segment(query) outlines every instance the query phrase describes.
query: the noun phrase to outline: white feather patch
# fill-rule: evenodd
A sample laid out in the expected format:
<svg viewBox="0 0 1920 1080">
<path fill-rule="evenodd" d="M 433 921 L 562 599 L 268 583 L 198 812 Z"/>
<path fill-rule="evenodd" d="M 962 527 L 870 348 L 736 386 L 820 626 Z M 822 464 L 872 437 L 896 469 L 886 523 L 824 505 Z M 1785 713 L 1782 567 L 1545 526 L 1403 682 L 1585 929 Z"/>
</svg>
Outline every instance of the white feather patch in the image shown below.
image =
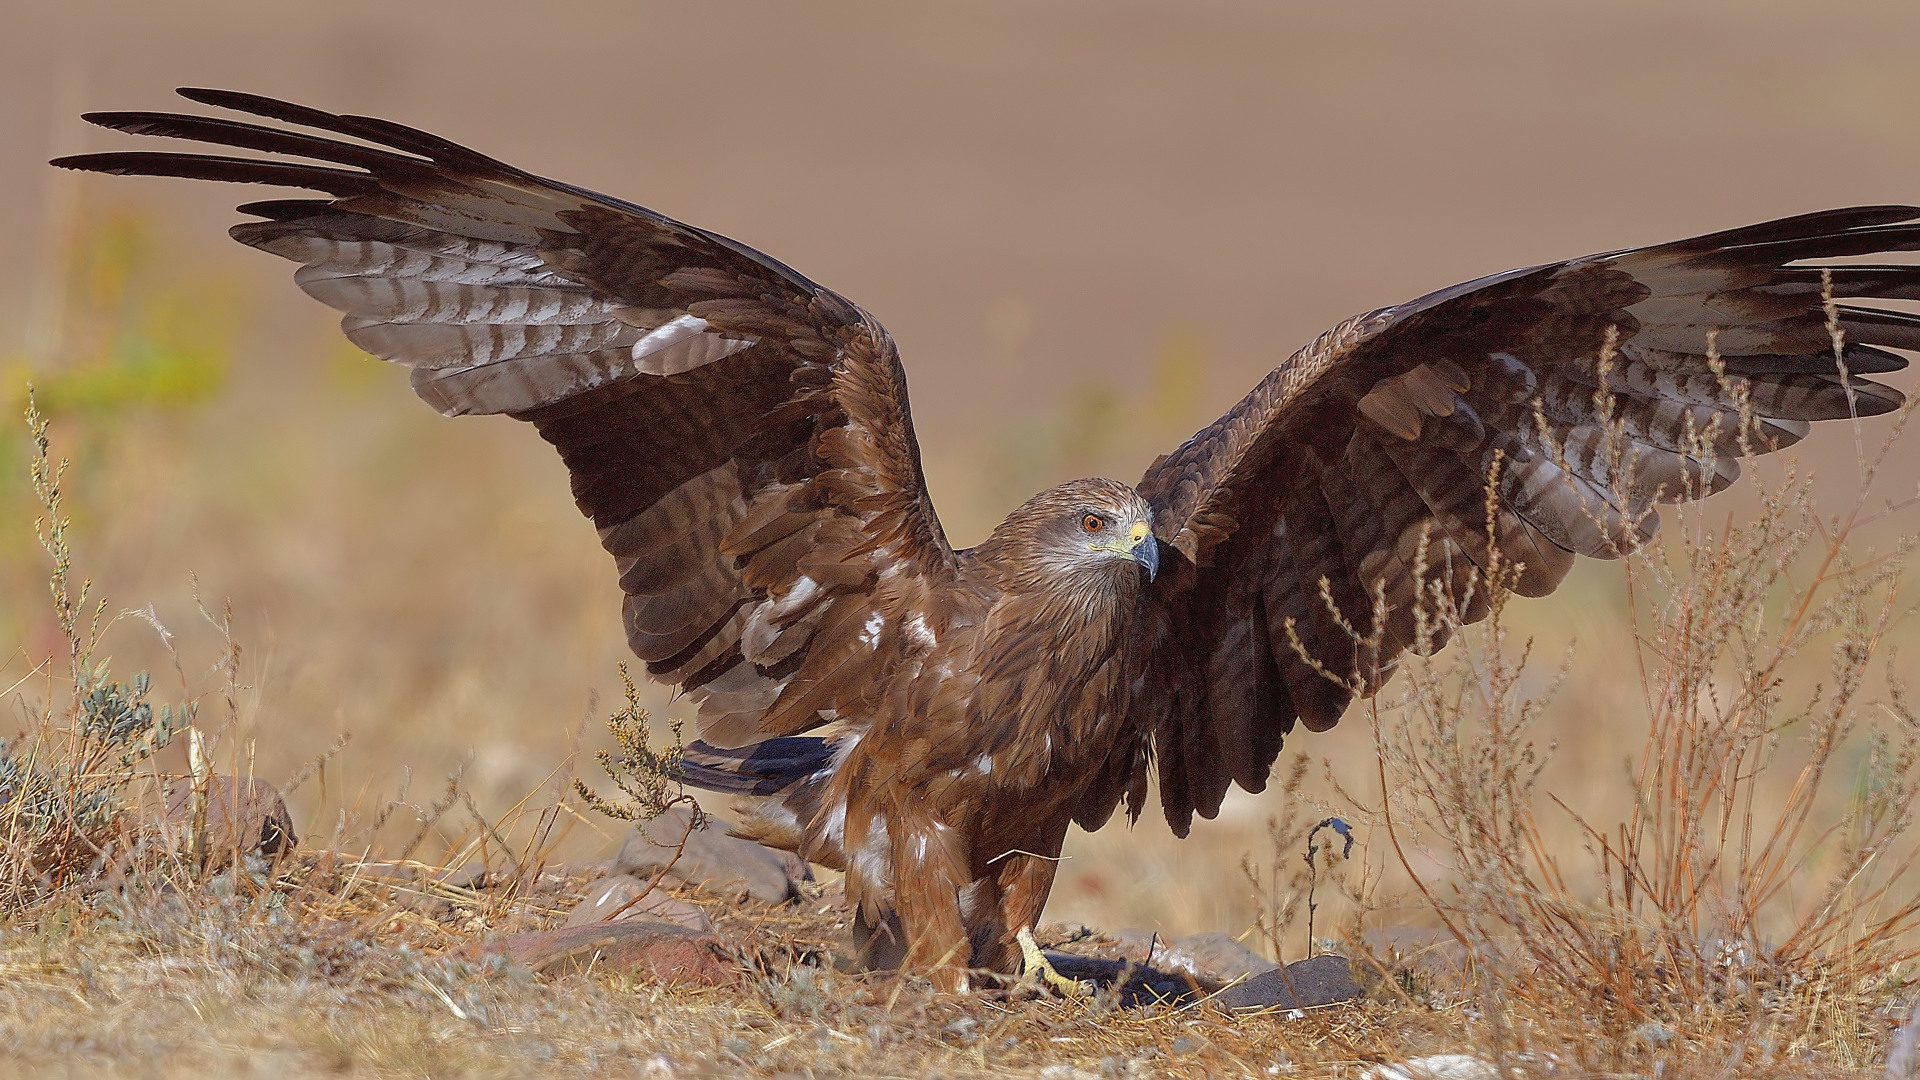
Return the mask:
<svg viewBox="0 0 1920 1080">
<path fill-rule="evenodd" d="M 658 375 L 674 375 L 708 364 L 749 347 L 755 343 L 755 339 L 735 339 L 707 333 L 709 325 L 704 319 L 689 314 L 679 316 L 648 332 L 631 346 L 632 356 L 641 372 Z"/>
<path fill-rule="evenodd" d="M 849 853 L 860 874 L 870 883 L 876 882 L 890 885 L 892 880 L 890 850 L 890 838 L 887 831 L 885 815 L 875 814 L 870 821 L 865 842 L 858 851 Z"/>
</svg>

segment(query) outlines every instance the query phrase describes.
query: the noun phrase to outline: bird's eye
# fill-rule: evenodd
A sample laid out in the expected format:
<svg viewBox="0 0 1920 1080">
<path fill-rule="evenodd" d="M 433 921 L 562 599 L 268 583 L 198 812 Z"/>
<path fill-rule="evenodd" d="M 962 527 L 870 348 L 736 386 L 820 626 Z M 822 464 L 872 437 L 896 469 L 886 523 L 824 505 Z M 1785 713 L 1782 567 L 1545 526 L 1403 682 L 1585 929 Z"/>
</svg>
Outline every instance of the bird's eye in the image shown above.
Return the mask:
<svg viewBox="0 0 1920 1080">
<path fill-rule="evenodd" d="M 1081 524 L 1084 531 L 1090 534 L 1099 532 L 1104 528 L 1106 523 L 1098 514 L 1088 513 L 1083 516 Z"/>
</svg>

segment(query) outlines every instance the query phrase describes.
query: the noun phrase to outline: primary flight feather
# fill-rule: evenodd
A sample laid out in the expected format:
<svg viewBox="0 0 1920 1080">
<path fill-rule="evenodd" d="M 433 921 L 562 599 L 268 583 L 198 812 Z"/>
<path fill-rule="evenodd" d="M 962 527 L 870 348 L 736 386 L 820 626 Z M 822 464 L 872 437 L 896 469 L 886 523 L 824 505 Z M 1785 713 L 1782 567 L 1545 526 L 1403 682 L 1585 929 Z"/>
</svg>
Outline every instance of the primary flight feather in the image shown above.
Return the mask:
<svg viewBox="0 0 1920 1080">
<path fill-rule="evenodd" d="M 415 392 L 444 413 L 501 413 L 530 422 L 557 448 L 619 574 L 628 641 L 652 678 L 682 690 L 699 709 L 687 780 L 743 796 L 746 833 L 845 872 L 868 962 L 932 970 L 946 987 L 965 987 L 967 968 L 1018 969 L 1017 937 L 1040 916 L 1069 821 L 1098 829 L 1122 802 L 1137 817 L 1154 769 L 1165 814 L 1177 832 L 1216 812 L 1231 783 L 1259 792 L 1293 724 L 1330 728 L 1355 695 L 1374 692 L 1404 651 L 1440 648 L 1452 626 L 1483 616 L 1489 587 L 1548 594 L 1580 555 L 1615 559 L 1643 545 L 1658 522 L 1652 506 L 1710 495 L 1737 476 L 1737 459 L 1797 442 L 1815 421 L 1887 412 L 1902 396 L 1860 376 L 1897 370 L 1920 344 L 1920 317 L 1843 300 L 1920 300 L 1920 268 L 1819 262 L 1920 248 L 1920 208 L 1849 208 L 1494 275 L 1349 319 L 1286 359 L 1226 414 L 1154 464 L 1138 484 L 1081 479 L 1035 495 L 973 549 L 951 548 L 926 493 L 898 354 L 881 324 L 849 301 L 750 247 L 636 205 L 535 176 L 414 128 L 228 91 L 180 90 L 189 100 L 303 129 L 171 113 L 97 112 L 85 118 L 106 127 L 282 156 L 110 152 L 57 159 L 64 168 L 304 187 L 332 197 L 248 203 L 234 238 L 299 263 L 298 286 L 343 314 L 342 329 L 360 349 L 409 367 Z"/>
</svg>

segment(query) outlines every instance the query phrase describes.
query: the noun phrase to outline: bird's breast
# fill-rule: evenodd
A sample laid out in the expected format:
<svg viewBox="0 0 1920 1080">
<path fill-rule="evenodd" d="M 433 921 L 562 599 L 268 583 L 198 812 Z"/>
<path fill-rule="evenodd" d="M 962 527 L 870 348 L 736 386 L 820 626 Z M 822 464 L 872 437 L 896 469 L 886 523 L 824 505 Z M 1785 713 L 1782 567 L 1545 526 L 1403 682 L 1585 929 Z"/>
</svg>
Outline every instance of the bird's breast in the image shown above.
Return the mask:
<svg viewBox="0 0 1920 1080">
<path fill-rule="evenodd" d="M 1028 792 L 1041 788 L 1070 790 L 1075 778 L 1097 772 L 1124 727 L 1124 657 L 1117 619 L 1091 620 L 1041 611 L 1024 618 L 986 619 L 972 645 L 979 653 L 962 700 L 940 670 L 929 673 L 953 708 L 945 718 L 941 768 L 965 777 L 982 788 Z"/>
</svg>

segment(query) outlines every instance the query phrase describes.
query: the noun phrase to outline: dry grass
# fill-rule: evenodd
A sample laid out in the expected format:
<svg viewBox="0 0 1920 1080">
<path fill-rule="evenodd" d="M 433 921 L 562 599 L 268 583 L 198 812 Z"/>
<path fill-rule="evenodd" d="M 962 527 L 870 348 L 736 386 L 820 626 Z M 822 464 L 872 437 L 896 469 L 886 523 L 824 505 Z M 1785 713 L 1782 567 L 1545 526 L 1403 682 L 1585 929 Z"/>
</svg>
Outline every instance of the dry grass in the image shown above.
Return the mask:
<svg viewBox="0 0 1920 1080">
<path fill-rule="evenodd" d="M 1577 660 L 1571 654 L 1545 684 L 1527 678 L 1533 643 L 1514 640 L 1505 621 L 1510 595 L 1471 578 L 1464 597 L 1428 584 L 1426 622 L 1452 629 L 1482 589 L 1489 616 L 1438 657 L 1413 657 L 1397 689 L 1370 704 L 1381 800 L 1373 809 L 1400 869 L 1457 944 L 1467 970 L 1462 990 L 1487 1017 L 1481 1052 L 1500 1061 L 1554 1059 L 1594 1072 L 1653 1067 L 1677 1042 L 1712 1050 L 1729 1068 L 1813 1055 L 1836 1068 L 1869 1068 L 1884 1046 L 1886 1006 L 1910 986 L 1920 943 L 1913 812 L 1920 730 L 1887 638 L 1906 608 L 1899 592 L 1907 539 L 1890 551 L 1856 550 L 1856 533 L 1868 518 L 1902 520 L 1915 512 L 1911 495 L 1883 498 L 1876 483 L 1912 412 L 1909 404 L 1872 458 L 1860 452 L 1858 493 L 1832 518 L 1816 511 L 1814 485 L 1790 474 L 1775 486 L 1753 481 L 1754 514 L 1714 530 L 1710 507 L 1674 514 L 1675 537 L 1625 565 L 1645 726 L 1620 781 L 1626 795 L 1614 820 L 1569 804 L 1540 785 L 1551 754 L 1552 698 Z M 1616 506 L 1633 480 L 1618 427 L 1613 454 Z M 1802 654 L 1824 655 L 1826 678 L 1807 682 L 1787 675 Z M 1572 826 L 1578 845 L 1550 840 L 1542 826 L 1549 814 Z M 1885 699 L 1865 699 L 1873 668 L 1885 667 Z M 1486 575 L 1495 585 L 1511 570 L 1496 559 Z"/>
<path fill-rule="evenodd" d="M 609 855 L 623 826 L 579 797 L 573 763 L 581 750 L 649 747 L 637 716 L 677 714 L 663 697 L 629 697 L 613 742 L 591 724 L 596 689 L 619 693 L 603 560 L 567 507 L 557 471 L 496 447 L 496 425 L 407 427 L 405 393 L 364 362 L 338 355 L 268 369 L 281 394 L 224 378 L 219 357 L 182 356 L 209 383 L 188 397 L 156 398 L 166 350 L 103 351 L 96 337 L 68 385 L 121 389 L 50 399 L 68 443 L 30 443 L 7 503 L 6 623 L 24 644 L 0 670 L 19 730 L 5 753 L 21 770 L 0 807 L 0 1066 L 17 1072 L 513 1075 L 1356 1075 L 1365 1063 L 1465 1049 L 1534 1075 L 1872 1075 L 1913 978 L 1915 726 L 1892 650 L 1905 629 L 1899 574 L 1914 507 L 1879 494 L 1886 449 L 1861 457 L 1858 490 L 1834 495 L 1787 471 L 1669 519 L 1666 541 L 1610 579 L 1589 568 L 1546 604 L 1506 606 L 1406 670 L 1374 705 L 1285 761 L 1275 789 L 1177 846 L 1153 823 L 1074 838 L 1051 915 L 1107 928 L 1220 929 L 1287 960 L 1330 945 L 1357 957 L 1373 989 L 1361 1004 L 1289 1016 L 1226 1017 L 1204 1005 L 1121 1010 L 1112 1002 L 938 998 L 921 981 L 841 974 L 830 962 L 841 928 L 824 897 L 776 912 L 699 896 L 753 975 L 734 989 L 671 990 L 598 973 L 547 978 L 461 957 L 482 936 L 556 924 L 586 885 L 577 861 Z M 304 847 L 280 862 L 217 860 L 157 812 L 166 785 L 217 771 L 274 778 L 289 795 Z M 506 495 L 483 510 L 435 503 L 431 490 L 460 469 L 484 471 Z M 121 276 L 94 269 L 121 311 L 145 311 L 137 265 Z M 144 609 L 117 615 L 74 566 L 89 565 Z M 58 492 L 57 445 L 84 455 L 79 491 Z M 1583 619 L 1581 647 L 1545 673 L 1533 654 L 1559 652 L 1570 619 Z M 639 777 L 619 787 L 656 807 L 677 796 Z M 393 566 L 389 547 L 446 553 L 431 566 Z M 182 415 L 212 432 L 200 451 L 179 438 Z M 1434 592 L 1429 617 L 1445 622 L 1463 599 Z M 202 606 L 188 569 L 230 603 Z M 274 404 L 298 376 L 304 413 Z M 1351 850 L 1323 821 L 1353 822 Z M 1139 407 L 1092 396 L 1080 411 Z M 46 551 L 31 546 L 36 504 Z"/>
</svg>

